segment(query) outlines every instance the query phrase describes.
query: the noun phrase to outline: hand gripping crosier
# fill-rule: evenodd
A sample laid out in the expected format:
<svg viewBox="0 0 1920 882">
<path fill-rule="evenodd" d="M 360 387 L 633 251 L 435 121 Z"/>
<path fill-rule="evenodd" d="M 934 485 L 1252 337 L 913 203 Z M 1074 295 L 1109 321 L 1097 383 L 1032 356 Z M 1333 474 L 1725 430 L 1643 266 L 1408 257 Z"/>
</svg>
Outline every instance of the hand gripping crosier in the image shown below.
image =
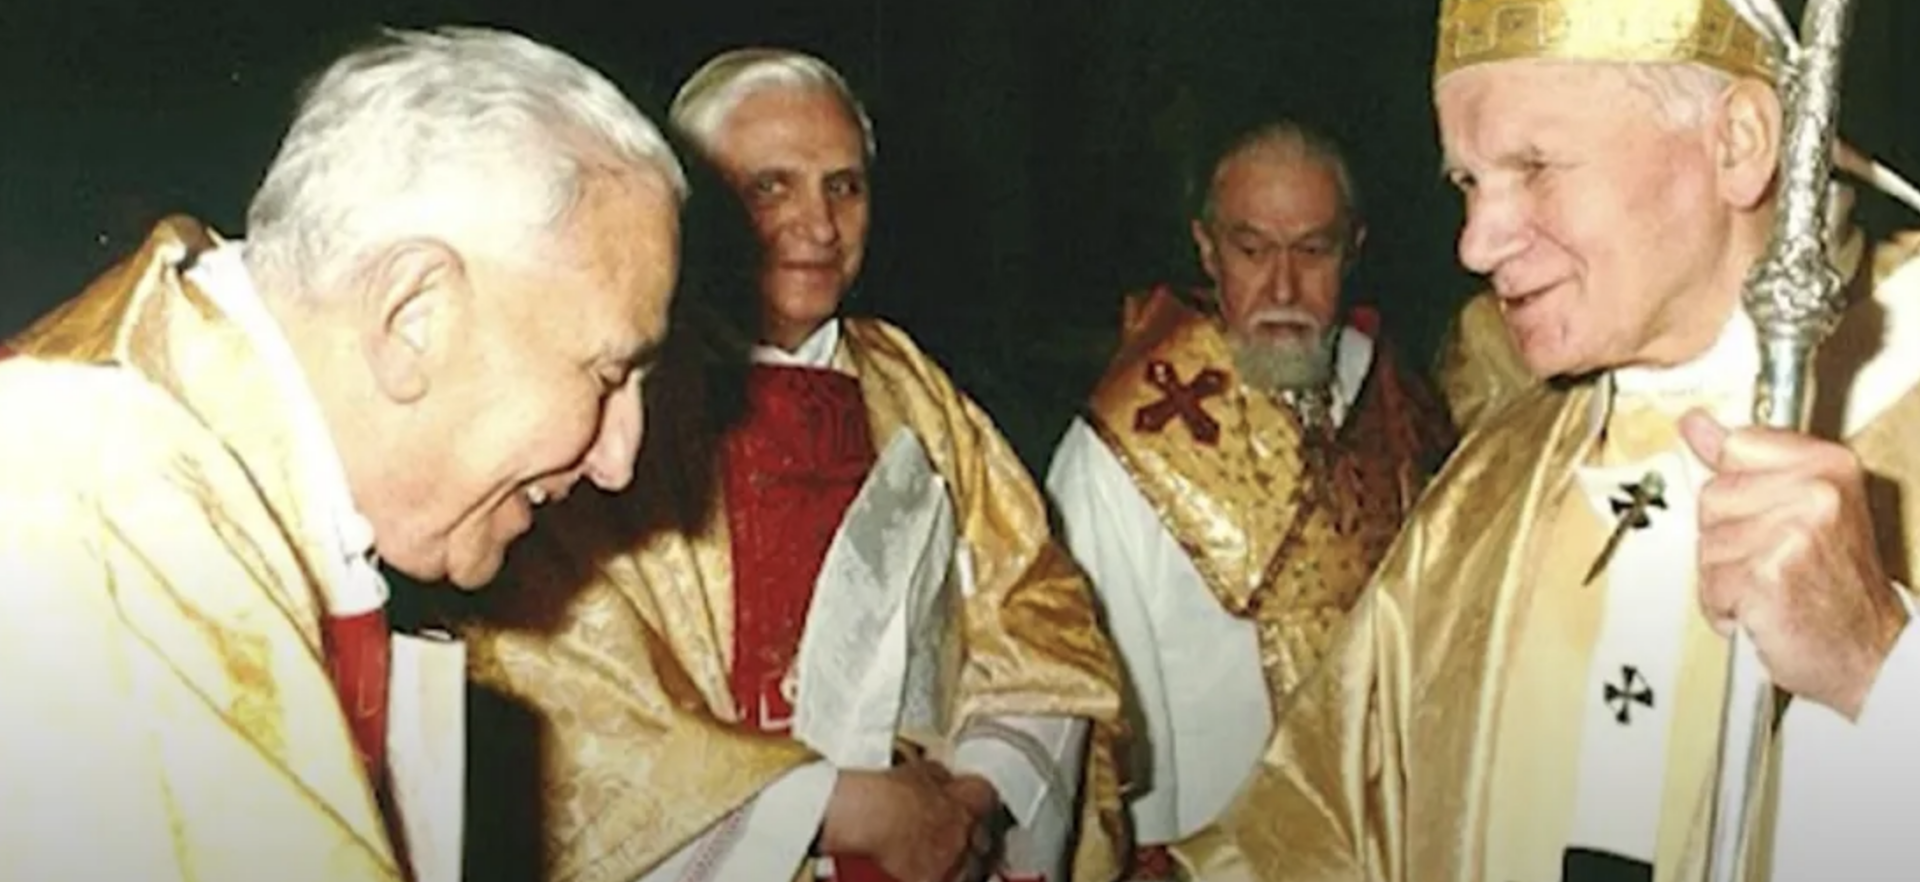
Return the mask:
<svg viewBox="0 0 1920 882">
<path fill-rule="evenodd" d="M 1757 328 L 1762 355 L 1753 413 L 1756 425 L 1804 431 L 1808 423 L 1813 390 L 1812 360 L 1815 348 L 1834 330 L 1844 305 L 1842 281 L 1828 259 L 1830 187 L 1839 104 L 1840 70 L 1854 0 L 1808 0 L 1798 40 L 1776 0 L 1732 0 L 1732 5 L 1771 41 L 1777 53 L 1778 81 L 1785 111 L 1779 203 L 1768 252 L 1748 276 L 1742 301 Z M 1756 820 L 1750 810 L 1760 797 L 1761 774 L 1770 752 L 1779 699 L 1746 633 L 1735 632 L 1724 701 L 1709 860 L 1708 882 L 1734 882 L 1744 877 Z"/>
</svg>

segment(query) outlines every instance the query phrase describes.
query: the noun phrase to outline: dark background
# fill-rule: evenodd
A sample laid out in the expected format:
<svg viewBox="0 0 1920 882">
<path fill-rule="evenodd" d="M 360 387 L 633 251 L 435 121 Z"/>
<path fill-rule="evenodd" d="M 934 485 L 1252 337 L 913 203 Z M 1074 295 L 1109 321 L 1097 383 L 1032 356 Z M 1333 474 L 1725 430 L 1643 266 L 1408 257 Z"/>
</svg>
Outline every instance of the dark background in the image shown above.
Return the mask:
<svg viewBox="0 0 1920 882">
<path fill-rule="evenodd" d="M 186 211 L 238 235 L 247 198 L 273 152 L 301 80 L 379 25 L 492 24 L 525 32 L 572 52 L 618 81 L 658 120 L 677 81 L 715 51 L 745 43 L 785 44 L 821 54 L 847 74 L 877 120 L 876 228 L 868 270 L 852 307 L 902 322 L 989 409 L 1035 468 L 1100 368 L 1124 292 L 1158 281 L 1197 279 L 1184 226 L 1193 170 L 1216 131 L 1258 118 L 1294 112 L 1330 128 L 1350 145 L 1373 227 L 1353 294 L 1385 308 L 1389 333 L 1412 358 L 1424 360 L 1454 307 L 1473 288 L 1451 259 L 1458 205 L 1440 181 L 1428 87 L 1435 0 L 969 0 L 948 3 L 871 0 L 705 0 L 619 4 L 541 0 L 246 2 L 103 0 L 0 0 L 0 333 L 13 332 L 131 249 L 158 216 Z M 1920 5 L 1904 0 L 1858 0 L 1844 126 L 1848 138 L 1898 167 L 1920 171 L 1920 74 L 1902 56 L 1920 50 Z M 1861 212 L 1874 231 L 1920 224 L 1884 200 L 1866 200 Z"/>
</svg>

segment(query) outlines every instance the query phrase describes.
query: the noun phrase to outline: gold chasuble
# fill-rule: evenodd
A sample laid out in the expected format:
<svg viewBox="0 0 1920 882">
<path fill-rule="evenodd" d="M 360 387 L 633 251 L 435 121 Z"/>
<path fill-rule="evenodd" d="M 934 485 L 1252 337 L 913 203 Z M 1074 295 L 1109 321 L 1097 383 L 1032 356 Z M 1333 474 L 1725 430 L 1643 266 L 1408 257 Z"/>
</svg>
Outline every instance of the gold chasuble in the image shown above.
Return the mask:
<svg viewBox="0 0 1920 882">
<path fill-rule="evenodd" d="M 0 364 L 0 410 L 9 420 L 0 442 L 0 676 L 7 684 L 8 735 L 0 738 L 0 796 L 8 807 L 0 831 L 0 878 L 52 882 L 116 879 L 174 882 L 399 882 L 414 877 L 396 846 L 397 815 L 382 815 L 389 765 L 376 705 L 384 705 L 387 629 L 331 633 L 327 601 L 345 594 L 339 544 L 295 408 L 280 380 L 291 370 L 270 360 L 239 319 L 187 276 L 223 245 L 198 222 L 171 217 L 159 225 L 139 252 L 9 343 L 15 356 Z M 372 649 L 367 665 L 350 672 L 372 689 L 337 689 L 328 665 L 357 668 L 342 652 L 349 645 Z"/>
<path fill-rule="evenodd" d="M 1725 422 L 1744 423 L 1758 354 L 1751 322 L 1736 313 L 1711 353 L 1678 369 L 1621 371 L 1580 382 L 1539 385 L 1518 397 L 1495 424 L 1470 434 L 1430 487 L 1356 609 L 1354 621 L 1319 671 L 1302 684 L 1254 778 L 1220 822 L 1175 849 L 1194 877 L 1214 882 L 1570 882 L 1599 879 L 1701 881 L 1728 645 L 1704 624 L 1695 592 L 1696 497 L 1709 474 L 1679 440 L 1675 421 L 1688 407 L 1704 406 Z M 1880 486 L 1872 495 L 1880 549 L 1892 579 L 1910 585 L 1920 553 L 1899 526 L 1920 522 L 1920 350 L 1920 266 L 1909 240 L 1879 253 L 1874 288 L 1848 308 L 1838 340 L 1875 329 L 1875 345 L 1822 350 L 1818 432 L 1846 439 Z M 1825 709 L 1791 702 L 1770 765 L 1750 882 L 1769 882 L 1793 832 L 1774 828 L 1782 813 L 1782 759 Z"/>
<path fill-rule="evenodd" d="M 1496 416 L 1505 404 L 1537 381 L 1521 361 L 1505 325 L 1496 296 L 1488 291 L 1472 297 L 1459 311 L 1440 346 L 1434 365 L 1435 380 L 1457 427 L 1465 435 Z"/>
<path fill-rule="evenodd" d="M 1451 428 L 1437 405 L 1401 375 L 1386 346 L 1380 345 L 1349 415 L 1337 426 L 1303 427 L 1295 412 L 1272 394 L 1248 388 L 1236 379 L 1229 347 L 1216 317 L 1164 287 L 1130 303 L 1120 351 L 1090 400 L 1088 422 L 1117 457 L 1226 611 L 1256 623 L 1262 664 L 1275 709 L 1320 659 L 1426 481 L 1453 444 Z"/>
<path fill-rule="evenodd" d="M 770 613 L 766 606 L 747 617 L 733 567 L 741 561 L 727 504 L 755 488 L 728 489 L 716 435 L 729 427 L 709 357 L 684 329 L 648 392 L 648 433 L 632 492 L 617 496 L 579 494 L 550 515 L 515 551 L 509 584 L 487 595 L 492 606 L 469 630 L 475 681 L 539 719 L 538 757 L 510 753 L 496 762 L 538 766 L 540 795 L 495 790 L 476 778 L 476 812 L 508 838 L 523 823 L 538 832 L 544 863 L 519 877 L 584 882 L 632 882 L 727 822 L 780 777 L 819 758 L 780 729 L 787 684 L 751 672 L 779 670 L 786 662 L 740 665 L 740 629 Z M 1123 834 L 1115 753 L 1120 717 L 1116 665 L 1097 623 L 1084 577 L 1051 538 L 1045 510 L 1028 474 L 990 422 L 902 332 L 877 320 L 843 319 L 834 366 L 853 376 L 868 425 L 840 432 L 868 452 L 827 457 L 849 466 L 904 428 L 918 437 L 952 497 L 955 525 L 971 552 L 974 590 L 946 622 L 965 647 L 952 717 L 958 734 L 972 721 L 1003 716 L 1073 716 L 1092 720 L 1074 872 L 1076 880 L 1114 879 Z M 941 755 L 953 745 L 937 740 L 904 748 Z M 771 511 L 754 515 L 755 530 L 779 528 Z M 838 464 L 818 475 L 822 481 L 842 481 Z"/>
</svg>

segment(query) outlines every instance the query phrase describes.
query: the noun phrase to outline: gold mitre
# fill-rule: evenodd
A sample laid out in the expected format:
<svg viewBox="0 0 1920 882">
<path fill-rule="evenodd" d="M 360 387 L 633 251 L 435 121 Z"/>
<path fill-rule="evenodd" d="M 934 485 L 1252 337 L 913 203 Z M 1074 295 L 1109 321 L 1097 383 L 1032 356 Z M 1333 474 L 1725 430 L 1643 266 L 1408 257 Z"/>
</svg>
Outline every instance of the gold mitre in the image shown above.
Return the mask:
<svg viewBox="0 0 1920 882">
<path fill-rule="evenodd" d="M 1768 42 L 1724 0 L 1442 0 L 1434 80 L 1456 70 L 1484 62 L 1531 58 L 1583 61 L 1638 62 L 1697 62 L 1732 74 L 1773 80 L 1774 58 Z"/>
</svg>

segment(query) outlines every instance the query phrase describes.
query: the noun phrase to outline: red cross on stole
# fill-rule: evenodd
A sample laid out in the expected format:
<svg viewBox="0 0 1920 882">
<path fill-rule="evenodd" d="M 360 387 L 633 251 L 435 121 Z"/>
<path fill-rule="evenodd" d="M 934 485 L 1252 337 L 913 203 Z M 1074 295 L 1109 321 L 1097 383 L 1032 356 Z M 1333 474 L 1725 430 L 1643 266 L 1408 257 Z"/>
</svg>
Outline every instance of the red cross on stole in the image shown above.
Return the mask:
<svg viewBox="0 0 1920 882">
<path fill-rule="evenodd" d="M 1168 423 L 1177 417 L 1184 423 L 1195 441 L 1208 445 L 1218 444 L 1221 428 L 1219 422 L 1205 411 L 1204 400 L 1225 392 L 1227 377 L 1219 369 L 1209 367 L 1199 371 L 1190 382 L 1182 383 L 1176 370 L 1169 362 L 1155 359 L 1146 365 L 1146 381 L 1164 394 L 1162 398 L 1135 411 L 1134 426 L 1136 431 L 1154 433 L 1163 430 Z"/>
</svg>

